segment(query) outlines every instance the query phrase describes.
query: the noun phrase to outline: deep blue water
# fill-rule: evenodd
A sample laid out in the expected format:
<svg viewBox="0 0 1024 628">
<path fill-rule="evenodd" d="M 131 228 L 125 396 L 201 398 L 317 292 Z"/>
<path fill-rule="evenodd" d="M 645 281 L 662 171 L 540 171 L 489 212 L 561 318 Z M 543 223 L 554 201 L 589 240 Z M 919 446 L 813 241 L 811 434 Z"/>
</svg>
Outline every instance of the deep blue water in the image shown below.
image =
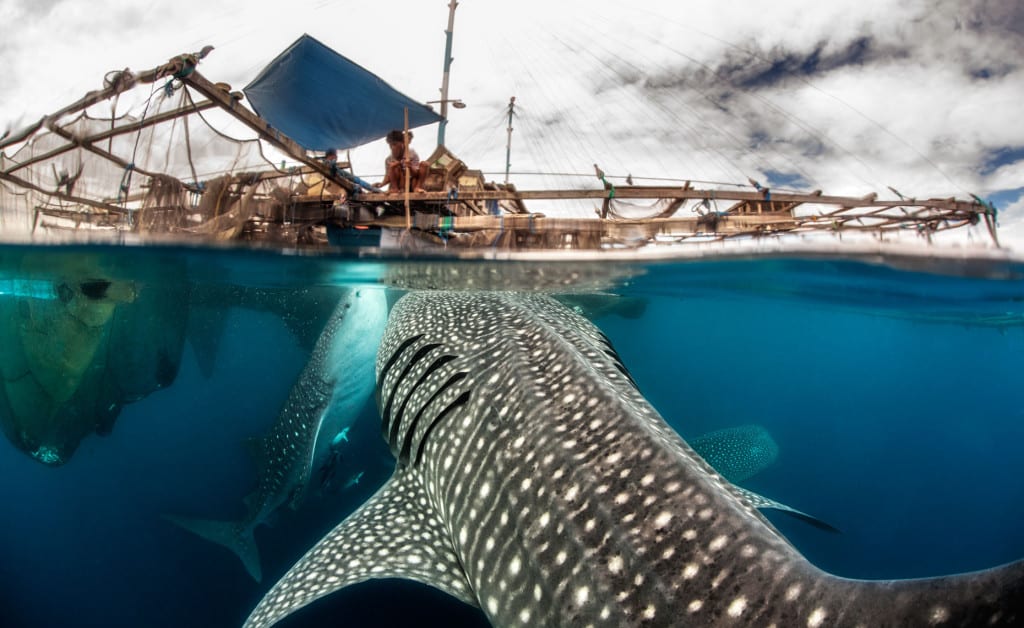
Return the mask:
<svg viewBox="0 0 1024 628">
<path fill-rule="evenodd" d="M 685 262 L 613 267 L 631 276 L 611 288 L 632 306 L 595 313 L 598 326 L 610 337 L 644 394 L 685 438 L 737 424 L 761 424 L 781 448 L 777 463 L 742 485 L 817 516 L 843 531 L 833 535 L 771 512 L 767 515 L 814 564 L 839 575 L 862 578 L 917 577 L 980 569 L 1024 557 L 1024 386 L 1024 266 L 1000 265 L 997 279 L 925 273 L 836 259 L 771 259 L 765 260 Z M 390 474 L 392 464 L 369 401 L 356 425 L 340 474 L 366 473 L 354 488 L 310 497 L 299 511 L 282 513 L 274 526 L 257 529 L 265 579 L 257 585 L 235 556 L 164 521 L 161 513 L 223 518 L 240 517 L 253 475 L 242 441 L 269 429 L 309 353 L 308 333 L 335 287 L 348 284 L 375 285 L 379 276 L 408 262 L 170 249 L 30 249 L 0 248 L 0 292 L 17 292 L 15 280 L 32 279 L 44 285 L 98 264 L 113 279 L 202 298 L 204 318 L 158 321 L 161 328 L 191 329 L 199 320 L 219 322 L 183 344 L 173 383 L 123 407 L 109 436 L 87 436 L 64 466 L 46 467 L 0 437 L 0 626 L 238 626 L 266 591 L 315 541 L 370 495 Z M 281 626 L 486 625 L 480 614 L 421 585 L 390 581 L 361 585 L 316 603 Z M 528 265 L 499 265 L 498 275 L 516 276 Z"/>
</svg>

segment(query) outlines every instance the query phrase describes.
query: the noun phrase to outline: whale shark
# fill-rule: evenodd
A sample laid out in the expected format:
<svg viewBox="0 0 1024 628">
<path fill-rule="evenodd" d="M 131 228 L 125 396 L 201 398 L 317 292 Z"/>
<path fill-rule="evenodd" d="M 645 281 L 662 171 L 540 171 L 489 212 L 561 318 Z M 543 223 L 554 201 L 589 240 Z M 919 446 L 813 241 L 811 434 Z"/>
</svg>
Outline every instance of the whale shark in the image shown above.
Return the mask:
<svg viewBox="0 0 1024 628">
<path fill-rule="evenodd" d="M 759 473 L 776 461 L 779 453 L 779 447 L 768 431 L 761 425 L 743 425 L 725 428 L 702 434 L 687 443 L 706 461 L 728 480 L 734 483 L 743 481 Z"/>
<path fill-rule="evenodd" d="M 670 427 L 640 392 L 609 340 L 592 323 L 544 294 L 424 291 L 409 293 L 394 305 L 376 360 L 376 393 L 382 432 L 397 462 L 394 474 L 377 493 L 314 546 L 268 592 L 246 620 L 246 628 L 265 628 L 314 600 L 355 583 L 376 578 L 406 578 L 425 583 L 480 608 L 494 626 L 910 626 L 1021 625 L 1024 621 L 1024 561 L 974 573 L 915 580 L 864 581 L 832 576 L 808 562 L 758 510 L 745 493 L 718 473 Z"/>
<path fill-rule="evenodd" d="M 374 360 L 387 316 L 385 291 L 376 289 L 349 289 L 340 300 L 313 347 L 310 359 L 292 389 L 278 417 L 266 435 L 249 440 L 248 444 L 257 468 L 256 489 L 245 498 L 246 514 L 238 521 L 217 521 L 165 515 L 166 519 L 202 537 L 226 547 L 239 556 L 249 574 L 258 582 L 263 576 L 253 530 L 286 505 L 294 509 L 301 504 L 308 489 L 312 472 L 330 458 L 334 441 L 347 440 L 349 427 L 374 392 Z"/>
</svg>

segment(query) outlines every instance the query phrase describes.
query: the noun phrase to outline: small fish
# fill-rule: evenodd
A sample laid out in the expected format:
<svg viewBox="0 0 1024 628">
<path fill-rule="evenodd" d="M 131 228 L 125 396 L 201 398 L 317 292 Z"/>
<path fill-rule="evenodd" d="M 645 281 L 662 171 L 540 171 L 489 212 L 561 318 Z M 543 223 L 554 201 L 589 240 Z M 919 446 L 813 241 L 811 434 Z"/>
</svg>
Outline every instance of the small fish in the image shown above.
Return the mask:
<svg viewBox="0 0 1024 628">
<path fill-rule="evenodd" d="M 354 487 L 359 484 L 365 472 L 361 471 L 350 477 L 344 486 L 342 490 L 345 490 Z"/>
<path fill-rule="evenodd" d="M 347 426 L 338 432 L 336 436 L 332 439 L 331 444 L 331 448 L 339 446 L 343 442 L 349 442 L 348 434 L 351 426 Z"/>
</svg>

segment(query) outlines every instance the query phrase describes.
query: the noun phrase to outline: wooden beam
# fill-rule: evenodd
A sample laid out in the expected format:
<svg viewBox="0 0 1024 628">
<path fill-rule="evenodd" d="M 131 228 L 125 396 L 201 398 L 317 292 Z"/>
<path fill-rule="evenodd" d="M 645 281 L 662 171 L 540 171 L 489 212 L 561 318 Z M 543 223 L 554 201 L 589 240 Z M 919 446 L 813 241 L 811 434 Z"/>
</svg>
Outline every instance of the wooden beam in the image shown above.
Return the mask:
<svg viewBox="0 0 1024 628">
<path fill-rule="evenodd" d="M 780 193 L 772 195 L 772 202 L 785 203 L 831 205 L 854 207 L 929 207 L 977 213 L 983 208 L 977 203 L 953 199 L 899 200 L 880 201 L 872 199 L 808 194 Z M 615 199 L 677 199 L 764 202 L 763 194 L 755 191 L 690 189 L 675 187 L 655 187 L 636 186 L 616 188 Z M 509 191 L 499 190 L 459 191 L 458 200 L 511 200 L 516 201 L 539 200 L 594 199 L 608 199 L 608 190 L 578 189 L 574 190 L 527 190 Z M 352 200 L 368 203 L 397 202 L 402 198 L 384 193 L 359 193 Z M 410 193 L 410 200 L 417 201 L 443 202 L 448 201 L 447 192 Z"/>
<path fill-rule="evenodd" d="M 120 79 L 102 89 L 90 91 L 80 99 L 40 119 L 40 120 L 19 132 L 0 141 L 0 149 L 24 140 L 49 122 L 63 117 L 69 114 L 78 112 L 130 89 L 140 83 L 145 84 L 154 82 L 163 76 L 166 69 L 166 64 L 133 75 L 126 67 Z M 123 80 L 126 76 L 128 80 Z"/>
<path fill-rule="evenodd" d="M 97 142 L 121 134 L 143 129 L 177 117 L 201 111 L 217 106 L 214 102 L 207 100 L 196 104 L 148 117 L 143 120 L 120 126 L 81 139 L 81 144 Z M 78 141 L 73 140 L 66 145 L 33 157 L 4 170 L 6 174 L 11 174 L 39 162 L 47 160 L 74 149 L 81 145 Z M 67 138 L 66 134 L 61 136 Z"/>
<path fill-rule="evenodd" d="M 54 127 L 53 132 L 62 137 L 74 143 L 78 144 L 83 148 L 126 169 L 130 166 L 132 170 L 148 177 L 169 176 L 151 172 L 137 167 L 122 158 L 107 151 L 99 148 L 88 142 L 79 139 L 65 129 L 58 127 Z"/>
<path fill-rule="evenodd" d="M 209 81 L 197 71 L 193 72 L 180 80 L 184 83 L 218 104 L 242 123 L 258 133 L 260 137 L 292 157 L 349 191 L 354 189 L 354 184 L 334 172 L 322 162 L 307 156 L 305 149 L 292 139 L 271 126 L 264 120 L 243 106 L 227 92 Z"/>
<path fill-rule="evenodd" d="M 59 191 L 50 191 L 30 182 L 15 176 L 0 172 L 0 180 L 4 180 L 18 186 L 36 191 L 45 195 L 58 198 L 69 202 L 93 207 L 111 212 L 120 215 L 128 213 L 128 210 L 117 206 L 81 197 L 66 194 Z"/>
<path fill-rule="evenodd" d="M 214 108 L 218 104 L 210 100 L 198 102 L 174 110 L 152 115 L 133 123 L 119 126 L 85 138 L 85 142 L 97 142 L 121 134 L 136 131 L 180 117 Z"/>
<path fill-rule="evenodd" d="M 435 230 L 440 228 L 442 221 L 454 231 L 478 231 L 487 230 L 596 233 L 625 233 L 645 230 L 654 233 L 689 232 L 727 233 L 762 229 L 785 230 L 795 228 L 799 223 L 791 217 L 767 214 L 722 217 L 718 222 L 715 229 L 706 229 L 706 224 L 698 217 L 676 217 L 640 220 L 608 220 L 584 218 L 551 218 L 536 214 L 494 216 L 490 215 L 446 217 L 420 214 L 414 217 L 414 226 L 423 230 Z M 389 216 L 362 224 L 372 226 L 405 229 L 405 216 Z"/>
</svg>

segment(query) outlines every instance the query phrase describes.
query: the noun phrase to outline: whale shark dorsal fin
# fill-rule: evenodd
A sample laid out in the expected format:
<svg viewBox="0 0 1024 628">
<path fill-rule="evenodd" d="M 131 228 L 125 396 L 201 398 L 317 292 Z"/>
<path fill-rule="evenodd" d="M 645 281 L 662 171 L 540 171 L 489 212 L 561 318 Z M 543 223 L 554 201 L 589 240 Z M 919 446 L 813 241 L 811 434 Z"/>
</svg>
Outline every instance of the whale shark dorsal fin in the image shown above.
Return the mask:
<svg viewBox="0 0 1024 628">
<path fill-rule="evenodd" d="M 401 467 L 378 492 L 314 546 L 266 595 L 245 623 L 244 628 L 261 628 L 270 626 L 285 616 L 320 598 L 350 585 L 376 578 L 406 578 L 430 585 L 474 606 L 478 604 L 441 519 L 430 508 L 428 498 L 417 477 Z"/>
<path fill-rule="evenodd" d="M 834 533 L 842 533 L 839 529 L 818 518 L 779 502 L 771 499 L 749 490 L 738 486 L 733 485 L 734 490 L 738 492 L 742 498 L 751 506 L 758 509 L 770 508 L 794 517 L 819 529 Z"/>
</svg>

